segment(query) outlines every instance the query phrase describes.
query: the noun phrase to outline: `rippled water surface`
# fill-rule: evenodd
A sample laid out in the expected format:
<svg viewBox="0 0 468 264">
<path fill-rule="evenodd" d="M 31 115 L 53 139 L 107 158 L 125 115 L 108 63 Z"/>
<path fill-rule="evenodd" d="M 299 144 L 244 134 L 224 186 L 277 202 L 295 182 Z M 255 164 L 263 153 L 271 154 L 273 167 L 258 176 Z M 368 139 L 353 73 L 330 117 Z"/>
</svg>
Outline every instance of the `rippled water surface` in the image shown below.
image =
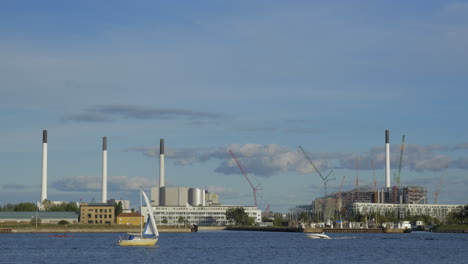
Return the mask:
<svg viewBox="0 0 468 264">
<path fill-rule="evenodd" d="M 121 247 L 116 243 L 120 234 L 110 233 L 82 233 L 68 234 L 68 237 L 53 237 L 57 234 L 0 234 L 0 263 L 130 263 L 134 264 L 155 263 L 335 263 L 467 263 L 468 234 L 447 234 L 420 232 L 415 232 L 408 234 L 329 234 L 332 240 L 312 239 L 301 233 L 252 232 L 246 231 L 204 231 L 196 233 L 162 233 L 156 247 Z"/>
</svg>

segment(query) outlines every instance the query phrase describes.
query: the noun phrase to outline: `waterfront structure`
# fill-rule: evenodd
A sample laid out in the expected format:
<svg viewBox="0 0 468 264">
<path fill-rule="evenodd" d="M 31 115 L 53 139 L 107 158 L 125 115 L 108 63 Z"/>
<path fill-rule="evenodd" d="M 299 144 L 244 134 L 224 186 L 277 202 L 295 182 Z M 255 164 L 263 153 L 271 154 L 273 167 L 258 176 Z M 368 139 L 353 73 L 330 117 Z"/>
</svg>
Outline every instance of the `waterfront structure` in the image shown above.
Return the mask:
<svg viewBox="0 0 468 264">
<path fill-rule="evenodd" d="M 463 209 L 464 205 L 450 205 L 428 204 L 394 204 L 372 203 L 354 203 L 352 207 L 353 214 L 370 215 L 375 214 L 375 213 L 383 215 L 387 213 L 394 213 L 400 219 L 404 218 L 411 215 L 427 215 L 438 219 L 442 221 L 446 219 L 450 213 L 455 213 L 459 212 Z"/>
<path fill-rule="evenodd" d="M 97 224 L 115 224 L 114 206 L 106 203 L 82 203 L 80 206 L 80 223 Z"/>
<path fill-rule="evenodd" d="M 137 225 L 137 226 L 145 222 L 145 220 L 143 216 L 139 213 L 120 213 L 117 217 L 117 224 L 122 225 Z"/>
<path fill-rule="evenodd" d="M 36 218 L 42 223 L 58 224 L 62 220 L 68 221 L 70 223 L 77 223 L 79 214 L 76 212 L 69 212 L 47 211 L 0 211 L 0 223 L 32 223 L 30 222 Z"/>
<path fill-rule="evenodd" d="M 261 211 L 257 207 L 229 205 L 216 205 L 214 206 L 153 206 L 153 210 L 155 214 L 156 225 L 182 225 L 180 224 L 189 225 L 212 226 L 221 226 L 234 224 L 234 222 L 226 219 L 226 211 L 229 209 L 243 207 L 248 216 L 255 219 L 255 223 L 261 223 Z M 147 210 L 143 206 L 142 211 Z"/>
</svg>

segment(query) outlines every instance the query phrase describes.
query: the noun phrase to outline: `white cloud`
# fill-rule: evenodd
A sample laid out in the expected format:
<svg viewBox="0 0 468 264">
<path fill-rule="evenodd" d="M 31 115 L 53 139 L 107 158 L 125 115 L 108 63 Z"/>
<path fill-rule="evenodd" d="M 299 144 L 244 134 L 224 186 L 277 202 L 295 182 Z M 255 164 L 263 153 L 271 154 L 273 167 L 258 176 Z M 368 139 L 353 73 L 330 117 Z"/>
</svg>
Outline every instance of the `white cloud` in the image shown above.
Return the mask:
<svg viewBox="0 0 468 264">
<path fill-rule="evenodd" d="M 86 191 L 97 191 L 101 190 L 101 176 L 76 176 L 60 179 L 52 182 L 52 187 L 58 190 L 63 191 L 73 191 L 77 192 Z M 136 190 L 141 186 L 153 186 L 155 182 L 146 178 L 140 177 L 116 176 L 108 176 L 108 192 Z"/>
<path fill-rule="evenodd" d="M 225 147 L 209 148 L 166 148 L 166 158 L 174 160 L 174 165 L 185 166 L 212 160 L 220 161 L 215 170 L 216 172 L 229 175 L 241 173 L 236 163 L 229 153 L 229 149 L 233 152 L 246 173 L 262 177 L 269 177 L 279 174 L 293 171 L 302 174 L 315 173 L 314 169 L 301 152 L 288 147 L 275 144 L 262 145 L 258 144 L 233 144 Z M 402 162 L 402 167 L 415 171 L 438 171 L 448 167 L 453 168 L 468 169 L 468 161 L 463 157 L 454 157 L 445 153 L 458 149 L 464 149 L 465 144 L 461 144 L 453 147 L 438 145 L 405 145 Z M 369 151 L 362 153 L 322 152 L 306 152 L 323 175 L 334 169 L 342 169 L 355 170 L 358 165 L 360 170 L 382 169 L 385 165 L 385 147 L 373 147 Z M 399 165 L 400 145 L 391 145 L 391 169 L 397 169 Z M 158 147 L 139 147 L 130 150 L 140 152 L 148 156 L 153 156 L 158 154 Z M 359 157 L 359 161 L 357 165 L 357 157 Z"/>
</svg>

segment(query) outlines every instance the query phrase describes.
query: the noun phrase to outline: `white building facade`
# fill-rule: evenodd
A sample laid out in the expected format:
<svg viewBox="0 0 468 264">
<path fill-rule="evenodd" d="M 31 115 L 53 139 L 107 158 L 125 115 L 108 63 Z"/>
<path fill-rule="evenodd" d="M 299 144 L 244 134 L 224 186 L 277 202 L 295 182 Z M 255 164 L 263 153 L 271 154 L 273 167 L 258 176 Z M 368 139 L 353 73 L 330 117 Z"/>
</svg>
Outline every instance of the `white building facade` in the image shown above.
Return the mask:
<svg viewBox="0 0 468 264">
<path fill-rule="evenodd" d="M 436 218 L 440 220 L 444 220 L 448 217 L 449 213 L 455 212 L 455 213 L 459 212 L 463 209 L 464 205 L 450 205 L 428 204 L 394 204 L 372 203 L 353 203 L 353 212 L 357 213 L 370 215 L 376 213 L 380 214 L 384 214 L 388 212 L 392 212 L 400 218 L 403 218 L 409 215 L 428 215 L 432 217 Z"/>
<path fill-rule="evenodd" d="M 257 207 L 239 206 L 225 205 L 215 205 L 213 206 L 153 206 L 153 208 L 157 225 L 179 225 L 184 224 L 188 225 L 211 226 L 222 226 L 234 224 L 235 223 L 226 219 L 226 212 L 228 209 L 242 207 L 249 217 L 255 219 L 255 223 L 261 223 L 261 210 L 257 209 Z M 147 208 L 143 207 L 142 209 L 143 213 Z"/>
</svg>

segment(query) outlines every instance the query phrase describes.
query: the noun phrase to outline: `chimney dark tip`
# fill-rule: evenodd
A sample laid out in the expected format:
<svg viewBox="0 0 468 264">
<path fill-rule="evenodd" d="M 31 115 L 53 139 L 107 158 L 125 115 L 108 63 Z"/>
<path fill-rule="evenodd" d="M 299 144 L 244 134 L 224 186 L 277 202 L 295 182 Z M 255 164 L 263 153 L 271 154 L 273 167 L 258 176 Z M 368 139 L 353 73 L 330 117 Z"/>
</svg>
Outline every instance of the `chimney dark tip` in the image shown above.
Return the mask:
<svg viewBox="0 0 468 264">
<path fill-rule="evenodd" d="M 43 130 L 43 143 L 47 143 L 47 130 Z"/>
<path fill-rule="evenodd" d="M 160 140 L 160 154 L 164 154 L 164 140 L 162 137 Z"/>
</svg>

